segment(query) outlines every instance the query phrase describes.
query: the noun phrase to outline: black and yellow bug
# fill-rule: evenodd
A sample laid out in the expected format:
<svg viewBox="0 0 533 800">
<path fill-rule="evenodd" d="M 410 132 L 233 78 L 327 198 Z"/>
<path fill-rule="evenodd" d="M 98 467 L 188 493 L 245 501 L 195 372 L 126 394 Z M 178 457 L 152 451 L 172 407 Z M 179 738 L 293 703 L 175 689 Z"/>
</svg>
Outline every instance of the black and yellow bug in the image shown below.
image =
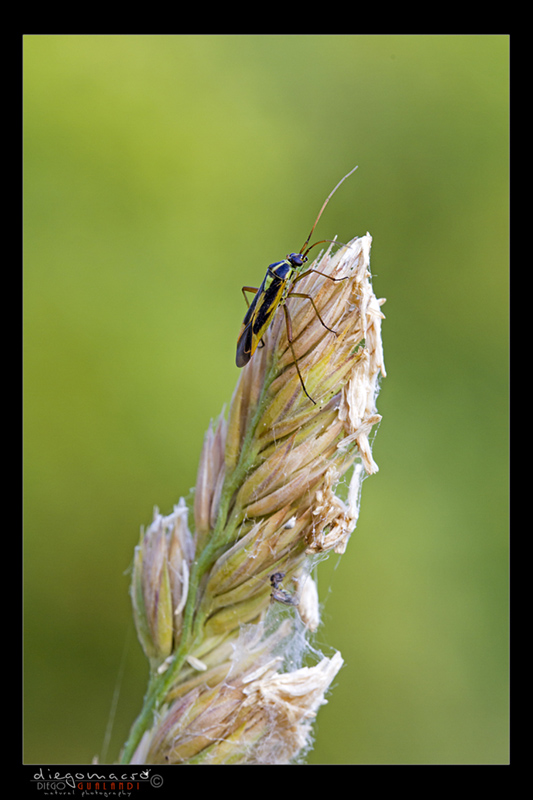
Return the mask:
<svg viewBox="0 0 533 800">
<path fill-rule="evenodd" d="M 345 280 L 345 278 L 334 278 L 313 268 L 301 273 L 310 250 L 317 245 L 330 240 L 321 240 L 308 246 L 309 242 L 317 224 L 329 200 L 340 186 L 358 167 L 356 167 L 344 176 L 330 193 L 326 199 L 301 250 L 297 253 L 291 253 L 283 260 L 269 265 L 265 276 L 259 288 L 244 286 L 242 291 L 247 303 L 246 291 L 256 294 L 244 318 L 237 342 L 236 363 L 237 367 L 243 367 L 249 362 L 271 323 L 279 306 L 283 307 L 286 323 L 287 335 L 294 362 L 303 390 L 308 398 L 316 404 L 306 389 L 294 351 L 291 319 L 286 303 L 289 297 L 305 298 L 311 302 L 321 324 L 332 333 L 337 333 L 324 323 L 312 297 L 308 294 L 295 292 L 294 288 L 296 284 L 310 273 L 317 273 L 333 281 Z"/>
</svg>

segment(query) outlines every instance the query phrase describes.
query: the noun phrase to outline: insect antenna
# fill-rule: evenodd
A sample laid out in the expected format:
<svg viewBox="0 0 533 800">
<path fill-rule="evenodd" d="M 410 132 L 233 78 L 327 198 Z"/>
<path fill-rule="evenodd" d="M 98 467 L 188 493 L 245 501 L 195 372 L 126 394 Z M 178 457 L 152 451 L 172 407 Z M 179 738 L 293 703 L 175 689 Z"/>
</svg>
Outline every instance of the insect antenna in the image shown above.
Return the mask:
<svg viewBox="0 0 533 800">
<path fill-rule="evenodd" d="M 339 246 L 346 246 L 346 244 L 335 239 L 331 240 L 331 239 L 318 240 L 320 241 L 315 242 L 304 251 L 306 252 L 299 254 L 306 258 L 311 249 L 318 245 L 326 242 L 335 244 Z"/>
<path fill-rule="evenodd" d="M 321 208 L 309 234 L 300 251 L 300 255 L 306 256 L 310 249 L 315 246 L 315 244 L 319 244 L 325 241 L 331 241 L 329 240 L 323 240 L 312 245 L 308 249 L 307 246 L 325 208 L 333 195 L 340 186 L 359 166 L 356 166 L 342 178 L 330 193 L 323 204 Z"/>
</svg>

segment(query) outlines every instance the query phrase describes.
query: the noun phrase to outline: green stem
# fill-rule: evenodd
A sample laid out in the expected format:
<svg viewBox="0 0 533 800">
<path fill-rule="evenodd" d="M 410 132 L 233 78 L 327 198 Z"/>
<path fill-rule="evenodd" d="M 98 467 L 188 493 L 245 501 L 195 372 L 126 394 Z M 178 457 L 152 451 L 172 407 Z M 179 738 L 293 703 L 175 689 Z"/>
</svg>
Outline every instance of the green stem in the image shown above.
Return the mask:
<svg viewBox="0 0 533 800">
<path fill-rule="evenodd" d="M 227 478 L 221 496 L 216 525 L 208 542 L 198 559 L 194 562 L 190 577 L 188 597 L 184 613 L 181 641 L 170 667 L 162 674 L 152 674 L 141 712 L 132 727 L 121 756 L 121 763 L 125 764 L 129 763 L 145 731 L 151 726 L 154 712 L 162 706 L 169 690 L 176 682 L 176 678 L 184 663 L 188 654 L 200 635 L 204 620 L 202 614 L 197 612 L 197 597 L 199 585 L 202 577 L 216 559 L 219 550 L 233 534 L 234 525 L 228 526 L 228 517 L 232 498 L 256 458 L 256 453 L 251 446 L 257 423 L 263 411 L 264 397 L 263 393 L 242 445 L 239 461 L 233 473 Z"/>
</svg>

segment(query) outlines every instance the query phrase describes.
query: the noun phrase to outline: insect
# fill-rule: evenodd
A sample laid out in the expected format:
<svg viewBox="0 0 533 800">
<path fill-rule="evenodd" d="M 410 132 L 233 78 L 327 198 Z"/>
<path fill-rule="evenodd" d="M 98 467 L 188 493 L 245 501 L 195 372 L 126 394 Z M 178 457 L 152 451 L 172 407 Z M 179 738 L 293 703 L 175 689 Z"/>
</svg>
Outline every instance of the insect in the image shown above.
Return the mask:
<svg viewBox="0 0 533 800">
<path fill-rule="evenodd" d="M 298 604 L 298 598 L 290 593 L 281 586 L 281 582 L 285 576 L 285 572 L 276 572 L 270 576 L 270 581 L 272 589 L 271 594 L 272 599 L 285 605 L 289 605 L 293 606 Z"/>
<path fill-rule="evenodd" d="M 289 297 L 303 298 L 311 302 L 321 324 L 330 332 L 337 333 L 324 323 L 313 299 L 309 294 L 294 291 L 296 284 L 310 273 L 317 273 L 333 281 L 341 281 L 347 278 L 334 278 L 313 268 L 302 272 L 302 267 L 308 259 L 308 252 L 317 245 L 330 240 L 321 240 L 309 245 L 309 241 L 328 202 L 339 187 L 357 168 L 357 166 L 344 176 L 330 193 L 322 206 L 307 238 L 299 252 L 288 254 L 286 259 L 269 265 L 265 276 L 259 288 L 246 286 L 242 287 L 242 292 L 248 304 L 247 292 L 255 295 L 244 318 L 237 342 L 236 363 L 237 367 L 243 367 L 250 361 L 272 321 L 278 308 L 282 306 L 285 316 L 287 335 L 294 362 L 304 393 L 315 404 L 317 403 L 309 394 L 305 386 L 294 350 L 293 343 L 292 321 L 286 302 Z"/>
</svg>

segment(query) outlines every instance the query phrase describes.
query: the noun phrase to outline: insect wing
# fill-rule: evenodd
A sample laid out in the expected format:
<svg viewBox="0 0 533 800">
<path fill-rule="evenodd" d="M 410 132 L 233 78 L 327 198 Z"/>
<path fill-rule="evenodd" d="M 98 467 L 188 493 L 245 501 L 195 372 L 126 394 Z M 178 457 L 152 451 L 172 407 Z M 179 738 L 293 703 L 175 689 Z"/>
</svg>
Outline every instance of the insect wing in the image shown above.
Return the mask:
<svg viewBox="0 0 533 800">
<path fill-rule="evenodd" d="M 269 326 L 278 307 L 283 299 L 288 287 L 288 277 L 292 274 L 293 269 L 288 263 L 284 261 L 269 266 L 265 278 L 261 287 L 262 291 L 258 292 L 258 299 L 253 317 L 252 324 L 254 337 L 260 340 Z"/>
<path fill-rule="evenodd" d="M 256 308 L 260 297 L 264 289 L 265 278 L 255 295 L 250 305 L 244 318 L 240 333 L 237 341 L 236 364 L 239 368 L 245 366 L 251 358 L 258 344 L 258 340 L 254 342 L 253 331 L 253 322 L 256 312 Z"/>
<path fill-rule="evenodd" d="M 249 361 L 257 345 L 253 346 L 253 340 L 252 325 L 250 321 L 249 323 L 243 326 L 239 335 L 237 343 L 236 360 L 236 364 L 239 368 L 245 366 Z"/>
<path fill-rule="evenodd" d="M 292 266 L 286 261 L 281 261 L 269 266 L 266 275 L 253 300 L 245 316 L 237 344 L 236 363 L 238 367 L 242 367 L 249 362 L 263 336 L 270 324 L 277 308 L 284 297 L 284 291 L 288 284 L 288 279 L 294 271 Z"/>
</svg>

